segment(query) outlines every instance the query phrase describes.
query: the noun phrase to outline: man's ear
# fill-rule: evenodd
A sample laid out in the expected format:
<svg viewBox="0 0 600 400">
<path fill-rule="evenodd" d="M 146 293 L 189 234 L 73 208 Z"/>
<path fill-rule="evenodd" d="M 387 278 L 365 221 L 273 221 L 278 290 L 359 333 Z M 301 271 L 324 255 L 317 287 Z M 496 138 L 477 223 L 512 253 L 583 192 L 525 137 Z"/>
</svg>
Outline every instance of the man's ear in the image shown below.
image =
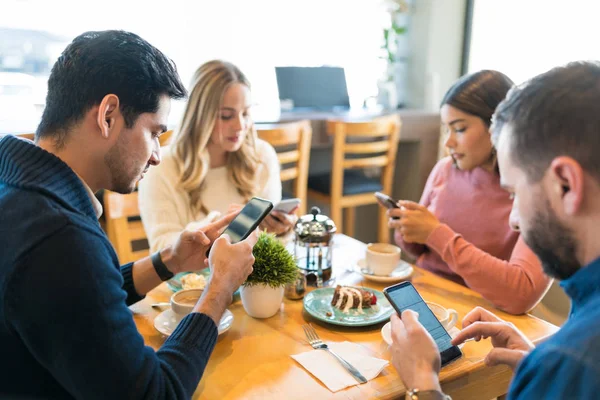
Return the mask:
<svg viewBox="0 0 600 400">
<path fill-rule="evenodd" d="M 584 192 L 584 184 L 585 174 L 580 164 L 570 157 L 563 156 L 555 158 L 551 163 L 549 168 L 553 196 L 559 197 L 563 208 L 563 212 L 568 215 L 574 215 L 579 211 L 583 202 Z"/>
<path fill-rule="evenodd" d="M 113 134 L 117 119 L 121 115 L 119 106 L 120 106 L 119 98 L 113 94 L 107 94 L 102 100 L 99 106 L 97 118 L 97 123 L 100 129 L 102 137 L 106 139 L 110 138 L 111 132 Z"/>
</svg>

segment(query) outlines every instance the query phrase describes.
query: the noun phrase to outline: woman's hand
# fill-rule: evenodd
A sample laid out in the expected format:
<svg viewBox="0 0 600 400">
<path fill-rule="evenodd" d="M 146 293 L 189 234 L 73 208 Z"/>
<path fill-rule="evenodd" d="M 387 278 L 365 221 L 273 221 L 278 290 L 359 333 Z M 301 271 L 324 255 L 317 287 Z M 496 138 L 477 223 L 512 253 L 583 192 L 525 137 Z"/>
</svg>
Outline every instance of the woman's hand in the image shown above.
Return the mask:
<svg viewBox="0 0 600 400">
<path fill-rule="evenodd" d="M 292 229 L 298 217 L 294 214 L 288 214 L 278 211 L 273 211 L 260 223 L 260 228 L 268 231 L 277 235 L 281 235 L 286 233 Z"/>
<path fill-rule="evenodd" d="M 399 201 L 397 205 L 401 208 L 390 209 L 387 213 L 390 218 L 388 222 L 388 226 L 398 231 L 402 236 L 405 242 L 412 243 L 425 244 L 430 234 L 441 224 L 437 217 L 423 205 L 410 201 Z"/>
</svg>

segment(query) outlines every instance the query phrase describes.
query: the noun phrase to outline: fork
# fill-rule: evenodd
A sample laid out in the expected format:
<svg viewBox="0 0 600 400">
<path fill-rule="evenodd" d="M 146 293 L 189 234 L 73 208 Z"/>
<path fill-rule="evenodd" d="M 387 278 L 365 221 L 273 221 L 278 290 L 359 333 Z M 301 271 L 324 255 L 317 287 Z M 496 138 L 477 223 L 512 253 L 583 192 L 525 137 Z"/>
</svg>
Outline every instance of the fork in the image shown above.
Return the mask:
<svg viewBox="0 0 600 400">
<path fill-rule="evenodd" d="M 334 356 L 359 383 L 366 383 L 367 379 L 354 367 L 342 358 L 328 347 L 319 337 L 313 327 L 309 323 L 302 326 L 310 345 L 315 349 L 321 349 L 327 351 Z"/>
</svg>

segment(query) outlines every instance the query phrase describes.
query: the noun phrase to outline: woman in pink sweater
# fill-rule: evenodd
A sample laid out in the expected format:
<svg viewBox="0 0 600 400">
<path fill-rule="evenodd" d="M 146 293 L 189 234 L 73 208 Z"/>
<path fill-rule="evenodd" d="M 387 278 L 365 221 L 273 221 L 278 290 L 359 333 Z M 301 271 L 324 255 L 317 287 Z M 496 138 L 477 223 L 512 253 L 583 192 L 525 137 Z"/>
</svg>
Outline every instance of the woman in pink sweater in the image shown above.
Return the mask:
<svg viewBox="0 0 600 400">
<path fill-rule="evenodd" d="M 389 226 L 395 229 L 395 241 L 403 250 L 418 258 L 416 265 L 474 289 L 501 310 L 515 314 L 527 312 L 539 302 L 552 282 L 543 272 L 539 261 L 520 236 L 517 226 L 509 222 L 512 204 L 509 194 L 501 188 L 495 153 L 490 136 L 489 129 L 494 111 L 513 84 L 509 78 L 497 71 L 484 70 L 461 78 L 446 93 L 440 110 L 442 122 L 447 130 L 446 146 L 450 155 L 437 163 L 429 177 L 419 204 L 408 201 L 399 201 L 400 209 L 390 210 Z"/>
</svg>

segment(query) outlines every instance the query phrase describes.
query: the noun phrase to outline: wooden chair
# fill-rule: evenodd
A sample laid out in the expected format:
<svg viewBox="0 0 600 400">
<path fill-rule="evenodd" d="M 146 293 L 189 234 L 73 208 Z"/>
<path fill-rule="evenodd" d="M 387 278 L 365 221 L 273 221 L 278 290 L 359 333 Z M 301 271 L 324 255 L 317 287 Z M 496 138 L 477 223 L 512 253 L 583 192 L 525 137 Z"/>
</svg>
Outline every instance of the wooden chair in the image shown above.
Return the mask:
<svg viewBox="0 0 600 400">
<path fill-rule="evenodd" d="M 377 203 L 373 193 L 378 190 L 391 196 L 397 149 L 400 135 L 401 121 L 398 114 L 381 117 L 367 122 L 348 122 L 337 120 L 327 120 L 327 133 L 334 136 L 332 164 L 331 172 L 309 177 L 308 184 L 309 189 L 308 194 L 318 200 L 330 204 L 330 216 L 337 226 L 338 231 L 350 236 L 354 236 L 355 210 L 357 206 Z M 387 244 L 390 240 L 390 231 L 387 225 L 386 208 L 378 207 L 378 241 Z M 364 173 L 365 168 L 381 168 L 381 175 L 379 179 L 371 178 Z M 342 220 L 342 209 L 346 210 L 345 220 Z"/>
<path fill-rule="evenodd" d="M 312 132 L 310 121 L 304 120 L 298 122 L 275 124 L 256 125 L 258 137 L 270 143 L 278 152 L 278 158 L 281 165 L 281 171 L 280 176 L 282 182 L 294 180 L 293 185 L 293 196 L 302 200 L 298 210 L 298 215 L 302 215 L 306 214 L 307 204 L 307 187 L 309 163 Z"/>
<path fill-rule="evenodd" d="M 34 141 L 35 135 L 34 133 L 23 133 L 19 134 L 16 134 L 15 136 L 27 139 L 33 141 Z"/>
<path fill-rule="evenodd" d="M 103 198 L 106 231 L 109 239 L 113 245 L 118 256 L 121 264 L 132 262 L 149 255 L 149 248 L 133 251 L 132 242 L 140 240 L 146 240 L 147 238 L 141 219 L 136 218 L 140 216 L 137 191 L 129 194 L 121 194 L 105 190 Z"/>
</svg>

